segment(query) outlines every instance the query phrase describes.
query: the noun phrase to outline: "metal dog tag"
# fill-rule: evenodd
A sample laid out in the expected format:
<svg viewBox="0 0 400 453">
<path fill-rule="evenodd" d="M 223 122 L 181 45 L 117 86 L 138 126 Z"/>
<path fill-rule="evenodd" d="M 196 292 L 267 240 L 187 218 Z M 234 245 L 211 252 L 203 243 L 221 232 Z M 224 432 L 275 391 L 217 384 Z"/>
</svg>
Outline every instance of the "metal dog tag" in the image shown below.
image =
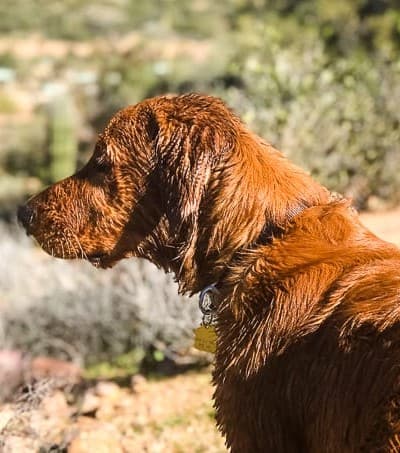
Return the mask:
<svg viewBox="0 0 400 453">
<path fill-rule="evenodd" d="M 195 341 L 194 342 L 194 346 L 197 350 L 213 353 L 215 353 L 216 349 L 216 341 L 217 337 L 215 329 L 213 326 L 206 326 L 202 325 L 194 330 Z"/>
</svg>

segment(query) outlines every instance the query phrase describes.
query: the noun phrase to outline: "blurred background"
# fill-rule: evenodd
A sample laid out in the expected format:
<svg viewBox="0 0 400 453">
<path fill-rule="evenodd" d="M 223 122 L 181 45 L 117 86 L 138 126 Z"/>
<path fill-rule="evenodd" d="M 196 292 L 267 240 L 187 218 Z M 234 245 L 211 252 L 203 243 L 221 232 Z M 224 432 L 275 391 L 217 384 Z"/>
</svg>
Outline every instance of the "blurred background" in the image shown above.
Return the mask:
<svg viewBox="0 0 400 453">
<path fill-rule="evenodd" d="M 85 431 L 90 440 L 107 446 L 107 428 L 120 443 L 109 447 L 111 451 L 208 451 L 225 451 L 214 426 L 208 371 L 193 371 L 208 365 L 212 359 L 191 349 L 193 327 L 198 323 L 197 301 L 178 297 L 174 281 L 143 261 L 126 261 L 109 271 L 94 270 L 88 263 L 52 260 L 25 237 L 15 223 L 15 206 L 45 186 L 73 172 L 87 160 L 97 136 L 112 115 L 122 107 L 159 94 L 198 91 L 222 97 L 250 127 L 305 168 L 327 187 L 351 197 L 369 225 L 386 239 L 400 243 L 400 106 L 400 0 L 119 0 L 1 0 L 0 5 L 0 387 L 0 397 L 7 403 L 22 384 L 43 381 L 42 376 L 84 380 L 86 388 L 78 393 L 86 403 L 78 407 L 76 392 L 60 390 L 54 403 L 54 385 L 31 392 L 24 389 L 17 402 L 0 405 L 0 447 L 8 451 L 99 451 L 93 446 L 85 446 L 79 433 Z M 43 401 L 54 411 L 65 415 L 57 429 L 44 424 Z M 75 424 L 84 417 L 103 424 L 98 430 Z M 130 401 L 128 415 L 117 405 L 123 399 Z M 29 418 L 30 435 L 20 415 Z M 34 414 L 42 421 L 37 426 L 31 421 Z M 123 429 L 116 421 L 123 412 Z M 77 436 L 68 432 L 73 423 Z"/>
</svg>

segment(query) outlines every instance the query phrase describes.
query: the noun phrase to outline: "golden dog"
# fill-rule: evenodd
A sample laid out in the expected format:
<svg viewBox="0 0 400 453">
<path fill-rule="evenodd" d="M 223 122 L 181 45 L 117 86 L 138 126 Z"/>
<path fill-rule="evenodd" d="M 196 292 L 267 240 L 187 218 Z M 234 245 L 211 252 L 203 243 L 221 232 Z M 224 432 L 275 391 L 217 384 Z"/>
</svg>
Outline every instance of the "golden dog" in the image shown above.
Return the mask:
<svg viewBox="0 0 400 453">
<path fill-rule="evenodd" d="M 396 247 L 377 238 L 363 226 L 348 201 L 339 199 L 254 134 L 217 98 L 194 94 L 150 99 L 116 113 L 99 139 L 92 157 L 85 167 L 72 176 L 48 188 L 19 209 L 18 218 L 47 252 L 61 258 L 86 258 L 99 267 L 107 267 L 126 257 L 142 257 L 175 274 L 181 292 L 196 293 L 214 282 L 219 294 L 213 298 L 216 315 L 217 347 L 214 372 L 216 419 L 231 451 L 237 453 L 301 453 L 390 452 L 400 451 L 400 252 Z"/>
</svg>

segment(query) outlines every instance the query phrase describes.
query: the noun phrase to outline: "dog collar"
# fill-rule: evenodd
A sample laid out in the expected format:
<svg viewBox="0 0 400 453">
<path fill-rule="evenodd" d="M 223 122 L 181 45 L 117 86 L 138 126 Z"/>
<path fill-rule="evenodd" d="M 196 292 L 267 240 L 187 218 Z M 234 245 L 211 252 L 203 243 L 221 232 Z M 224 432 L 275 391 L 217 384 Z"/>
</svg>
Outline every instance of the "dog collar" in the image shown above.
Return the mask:
<svg viewBox="0 0 400 453">
<path fill-rule="evenodd" d="M 203 289 L 200 293 L 199 298 L 199 308 L 203 315 L 202 320 L 202 324 L 205 326 L 209 326 L 213 324 L 215 320 L 216 311 L 217 307 L 215 301 L 215 296 L 219 295 L 219 291 L 216 287 L 216 283 L 209 285 Z"/>
<path fill-rule="evenodd" d="M 206 287 L 200 292 L 199 299 L 199 308 L 202 313 L 202 324 L 194 330 L 194 347 L 199 350 L 215 354 L 217 346 L 217 335 L 214 327 L 217 307 L 215 299 L 219 292 L 216 287 L 216 284 L 211 284 Z"/>
</svg>

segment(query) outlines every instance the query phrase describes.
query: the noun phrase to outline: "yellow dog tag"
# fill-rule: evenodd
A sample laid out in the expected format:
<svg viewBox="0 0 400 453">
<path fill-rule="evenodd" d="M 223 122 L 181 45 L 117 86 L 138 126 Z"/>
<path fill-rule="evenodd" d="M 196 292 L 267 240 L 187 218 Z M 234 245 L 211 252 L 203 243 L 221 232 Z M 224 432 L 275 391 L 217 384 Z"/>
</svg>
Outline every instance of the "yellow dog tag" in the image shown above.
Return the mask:
<svg viewBox="0 0 400 453">
<path fill-rule="evenodd" d="M 214 327 L 212 326 L 207 327 L 203 325 L 194 330 L 195 339 L 194 343 L 194 347 L 199 350 L 208 352 L 215 353 L 216 349 L 216 341 L 217 337 L 216 332 Z"/>
</svg>

